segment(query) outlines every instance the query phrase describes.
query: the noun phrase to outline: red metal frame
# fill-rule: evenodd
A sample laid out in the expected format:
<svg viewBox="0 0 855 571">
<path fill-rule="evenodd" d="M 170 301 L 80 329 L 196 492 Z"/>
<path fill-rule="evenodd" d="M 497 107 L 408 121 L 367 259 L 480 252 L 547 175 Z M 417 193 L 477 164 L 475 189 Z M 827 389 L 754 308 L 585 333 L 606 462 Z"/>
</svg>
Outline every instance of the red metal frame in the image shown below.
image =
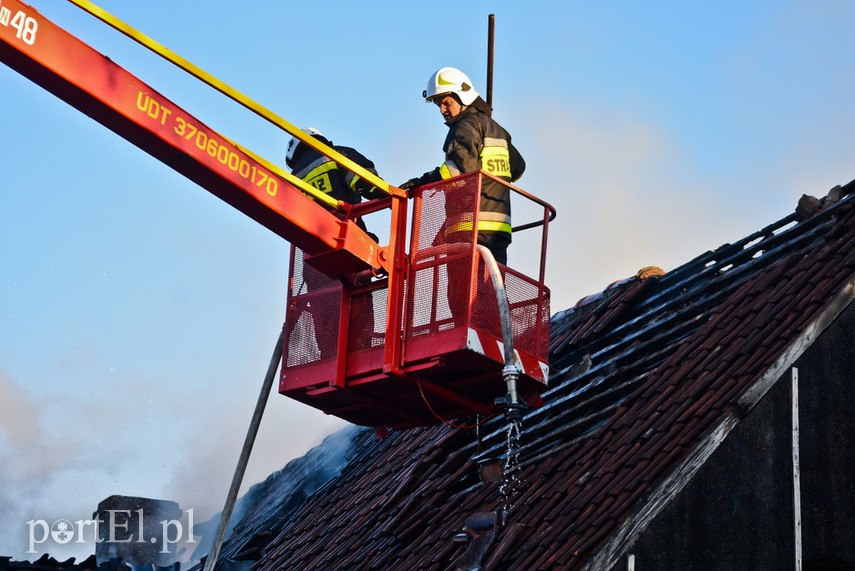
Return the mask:
<svg viewBox="0 0 855 571">
<path fill-rule="evenodd" d="M 487 415 L 500 411 L 493 400 L 504 395 L 502 340 L 495 291 L 486 276 L 486 268 L 476 250 L 478 206 L 483 173 L 472 173 L 414 191 L 409 253 L 405 258 L 401 251 L 402 238 L 395 244 L 402 263 L 395 263 L 389 278 L 356 288 L 340 288 L 342 310 L 352 313 L 340 316 L 336 357 L 292 364 L 287 355 L 315 342 L 310 338 L 297 340 L 296 346 L 284 346 L 285 363 L 280 378 L 280 393 L 358 424 L 406 427 L 433 424 L 476 414 Z M 522 396 L 533 399 L 545 388 L 548 374 L 549 290 L 540 282 L 502 265 L 501 269 L 510 301 L 517 364 L 523 370 L 518 385 Z M 354 307 L 372 295 L 385 294 L 386 321 L 371 330 L 380 337 L 368 343 L 356 333 L 365 327 Z M 470 213 L 473 228 L 449 239 L 447 218 L 449 214 Z M 302 302 L 303 296 L 289 292 L 289 309 Z M 545 204 L 543 223 L 545 235 L 552 208 Z M 398 217 L 395 235 L 403 236 L 404 217 Z M 288 313 L 285 331 L 292 330 L 295 314 Z M 541 252 L 541 276 L 546 251 Z M 372 318 L 379 313 L 375 302 Z"/>
<path fill-rule="evenodd" d="M 412 213 L 408 213 L 408 198 L 399 190 L 389 198 L 345 209 L 336 215 L 305 196 L 287 180 L 288 175 L 231 142 L 133 75 L 18 0 L 0 0 L 0 60 L 292 243 L 292 254 L 280 393 L 356 423 L 370 425 L 415 426 L 495 411 L 494 398 L 504 394 L 501 328 L 496 326 L 495 294 L 476 249 L 476 224 L 479 212 L 481 182 L 486 173 L 472 173 L 415 190 Z M 511 185 L 512 191 L 545 207 L 543 219 L 514 228 L 543 227 L 539 280 L 533 280 L 509 268 L 502 268 L 510 305 L 516 361 L 522 372 L 517 383 L 521 396 L 535 397 L 545 386 L 548 374 L 549 292 L 544 286 L 547 225 L 556 213 L 550 206 Z M 381 247 L 353 222 L 356 216 L 389 207 L 392 221 L 389 246 Z M 343 285 L 341 277 L 368 268 L 387 271 L 386 277 L 365 286 Z M 447 227 L 450 212 L 471 222 L 468 234 Z M 406 250 L 408 215 L 412 215 L 409 255 Z"/>
</svg>

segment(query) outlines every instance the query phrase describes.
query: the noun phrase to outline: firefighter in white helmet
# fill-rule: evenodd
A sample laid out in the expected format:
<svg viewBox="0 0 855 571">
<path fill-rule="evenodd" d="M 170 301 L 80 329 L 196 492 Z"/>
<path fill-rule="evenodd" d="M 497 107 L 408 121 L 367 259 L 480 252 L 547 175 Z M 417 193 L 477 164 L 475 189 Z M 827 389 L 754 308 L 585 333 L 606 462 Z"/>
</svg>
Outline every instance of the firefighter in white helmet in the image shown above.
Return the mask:
<svg viewBox="0 0 855 571">
<path fill-rule="evenodd" d="M 437 105 L 449 129 L 443 148 L 446 160 L 440 166 L 403 184 L 401 188 L 407 189 L 435 182 L 462 174 L 482 170 L 502 179 L 513 182 L 519 179 L 525 168 L 524 159 L 512 144 L 510 134 L 491 118 L 492 109 L 478 94 L 468 76 L 456 68 L 444 67 L 435 72 L 430 78 L 426 89 L 422 94 L 426 101 Z M 500 263 L 507 264 L 507 248 L 511 241 L 510 190 L 501 184 L 485 177 L 483 181 L 478 226 L 478 243 L 486 246 Z"/>
</svg>

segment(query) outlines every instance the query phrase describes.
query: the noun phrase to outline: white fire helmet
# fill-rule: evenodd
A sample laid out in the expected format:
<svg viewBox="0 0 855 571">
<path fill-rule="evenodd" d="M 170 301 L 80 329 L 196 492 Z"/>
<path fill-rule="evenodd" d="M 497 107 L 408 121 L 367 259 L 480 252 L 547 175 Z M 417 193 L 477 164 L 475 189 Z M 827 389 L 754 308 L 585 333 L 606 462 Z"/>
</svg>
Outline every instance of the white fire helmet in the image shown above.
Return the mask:
<svg viewBox="0 0 855 571">
<path fill-rule="evenodd" d="M 433 102 L 435 98 L 449 94 L 456 94 L 462 104 L 466 106 L 471 105 L 479 95 L 474 88 L 472 83 L 467 75 L 455 68 L 449 67 L 443 67 L 434 73 L 430 78 L 427 85 L 427 89 L 423 93 L 423 97 L 429 102 Z"/>
<path fill-rule="evenodd" d="M 301 141 L 295 137 L 292 137 L 287 144 L 286 151 L 286 162 L 289 166 L 294 156 L 294 154 Z M 322 133 L 315 129 L 310 127 L 302 128 L 302 131 L 312 136 L 319 136 L 323 137 Z"/>
</svg>

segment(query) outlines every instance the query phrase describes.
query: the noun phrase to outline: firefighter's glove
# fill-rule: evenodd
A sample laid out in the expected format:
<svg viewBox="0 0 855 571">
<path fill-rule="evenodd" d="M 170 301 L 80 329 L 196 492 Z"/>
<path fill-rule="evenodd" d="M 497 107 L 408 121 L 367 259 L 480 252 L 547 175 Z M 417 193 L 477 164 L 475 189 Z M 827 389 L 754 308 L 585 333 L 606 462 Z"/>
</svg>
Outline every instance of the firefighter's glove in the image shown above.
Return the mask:
<svg viewBox="0 0 855 571">
<path fill-rule="evenodd" d="M 343 284 L 350 287 L 354 286 L 363 285 L 371 282 L 374 276 L 374 272 L 371 269 L 363 270 L 359 272 L 348 272 L 339 277 Z"/>
<path fill-rule="evenodd" d="M 353 280 L 355 285 L 361 285 L 371 283 L 374 274 L 372 270 L 368 269 L 356 273 Z"/>
</svg>

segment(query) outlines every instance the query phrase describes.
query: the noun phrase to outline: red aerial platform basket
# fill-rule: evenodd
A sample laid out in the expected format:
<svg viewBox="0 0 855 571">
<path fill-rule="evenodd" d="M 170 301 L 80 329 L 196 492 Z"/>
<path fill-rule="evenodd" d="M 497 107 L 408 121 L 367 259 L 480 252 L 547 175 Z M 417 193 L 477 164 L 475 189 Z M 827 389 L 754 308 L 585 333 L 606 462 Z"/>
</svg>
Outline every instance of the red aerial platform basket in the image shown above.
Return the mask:
<svg viewBox="0 0 855 571">
<path fill-rule="evenodd" d="M 472 173 L 414 190 L 408 254 L 390 273 L 399 271 L 401 280 L 392 275 L 361 286 L 349 286 L 318 271 L 299 248 L 292 248 L 280 388 L 280 393 L 353 423 L 370 426 L 408 427 L 429 425 L 476 415 L 492 415 L 503 409 L 494 402 L 505 394 L 503 338 L 497 296 L 486 263 L 475 244 L 481 181 L 487 173 Z M 517 385 L 521 398 L 533 403 L 548 381 L 549 305 L 550 293 L 543 283 L 547 226 L 554 213 L 553 208 L 511 185 L 513 192 L 543 206 L 543 219 L 515 229 L 542 227 L 539 277 L 535 280 L 509 267 L 499 265 L 509 306 L 515 365 L 521 370 Z"/>
</svg>

